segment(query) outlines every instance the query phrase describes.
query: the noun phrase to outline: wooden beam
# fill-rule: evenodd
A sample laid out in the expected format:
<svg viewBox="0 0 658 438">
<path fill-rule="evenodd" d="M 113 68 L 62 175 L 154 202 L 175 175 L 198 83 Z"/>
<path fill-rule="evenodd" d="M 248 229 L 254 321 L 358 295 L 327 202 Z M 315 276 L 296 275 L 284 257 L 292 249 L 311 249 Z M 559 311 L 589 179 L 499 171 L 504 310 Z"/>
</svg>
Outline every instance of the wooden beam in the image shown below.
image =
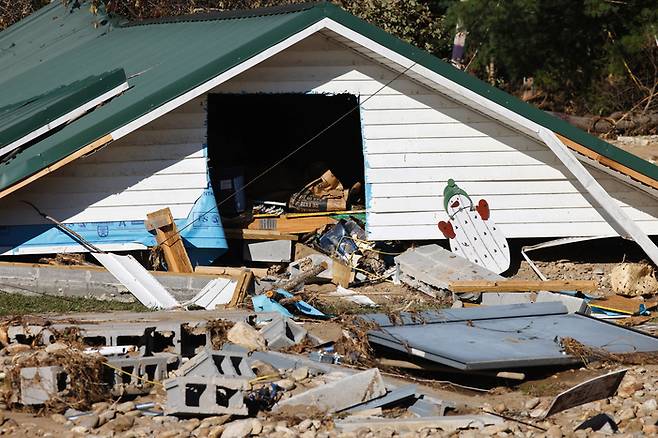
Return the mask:
<svg viewBox="0 0 658 438">
<path fill-rule="evenodd" d="M 596 281 L 590 280 L 550 280 L 546 281 L 526 280 L 502 280 L 496 281 L 474 280 L 462 280 L 450 282 L 449 289 L 453 292 L 519 292 L 542 291 L 563 291 L 567 290 L 590 291 L 596 291 L 598 287 Z"/>
<path fill-rule="evenodd" d="M 51 165 L 14 184 L 0 191 L 0 198 L 4 197 L 48 174 L 51 173 L 67 164 L 100 148 L 113 140 L 112 136 L 108 134 L 89 144 Z"/>
<path fill-rule="evenodd" d="M 557 133 L 554 134 L 569 148 L 601 164 L 626 175 L 634 179 L 655 189 L 658 189 L 658 181 L 651 178 L 598 153 Z"/>
<path fill-rule="evenodd" d="M 283 233 L 305 233 L 314 232 L 327 225 L 337 224 L 337 220 L 330 217 L 323 216 L 315 217 L 305 217 L 291 218 L 284 216 L 280 217 L 264 218 L 257 218 L 247 225 L 247 229 L 252 230 L 268 230 L 277 231 Z"/>
<path fill-rule="evenodd" d="M 231 300 L 226 307 L 231 308 L 237 307 L 241 305 L 244 301 L 250 288 L 254 281 L 254 274 L 249 270 L 244 270 L 239 277 Z"/>
<path fill-rule="evenodd" d="M 228 239 L 247 240 L 286 240 L 297 241 L 298 239 L 297 235 L 282 233 L 277 231 L 263 230 L 235 229 L 224 229 L 225 235 Z"/>
<path fill-rule="evenodd" d="M 200 274 L 224 276 L 235 278 L 241 276 L 244 270 L 248 270 L 252 272 L 257 278 L 261 278 L 267 276 L 268 270 L 267 268 L 254 268 L 236 267 L 202 266 L 195 266 L 195 273 Z"/>
<path fill-rule="evenodd" d="M 193 268 L 169 208 L 166 208 L 147 214 L 146 226 L 147 230 L 155 230 L 157 243 L 162 249 L 169 272 L 184 273 L 194 273 Z"/>
</svg>

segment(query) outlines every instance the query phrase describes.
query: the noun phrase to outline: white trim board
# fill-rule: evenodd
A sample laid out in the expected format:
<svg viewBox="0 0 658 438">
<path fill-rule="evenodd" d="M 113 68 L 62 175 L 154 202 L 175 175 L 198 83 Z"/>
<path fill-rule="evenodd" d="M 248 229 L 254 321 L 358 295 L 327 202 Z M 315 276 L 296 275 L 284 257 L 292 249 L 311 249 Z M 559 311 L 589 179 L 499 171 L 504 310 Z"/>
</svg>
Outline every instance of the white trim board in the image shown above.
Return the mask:
<svg viewBox="0 0 658 438">
<path fill-rule="evenodd" d="M 87 102 L 81 106 L 59 117 L 29 133 L 23 137 L 1 148 L 0 149 L 0 157 L 18 148 L 23 145 L 56 128 L 72 121 L 78 118 L 97 106 L 126 91 L 129 87 L 129 83 L 125 82 L 120 85 Z"/>
</svg>

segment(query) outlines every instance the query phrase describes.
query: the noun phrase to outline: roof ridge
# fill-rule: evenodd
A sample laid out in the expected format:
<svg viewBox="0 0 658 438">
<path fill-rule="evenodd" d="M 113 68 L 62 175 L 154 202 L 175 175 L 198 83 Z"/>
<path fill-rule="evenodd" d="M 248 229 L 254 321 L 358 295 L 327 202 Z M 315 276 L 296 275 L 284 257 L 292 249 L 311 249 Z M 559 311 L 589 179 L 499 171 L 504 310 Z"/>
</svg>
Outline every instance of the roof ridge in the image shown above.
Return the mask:
<svg viewBox="0 0 658 438">
<path fill-rule="evenodd" d="M 307 1 L 307 2 L 275 6 L 248 9 L 226 10 L 222 10 L 210 12 L 198 13 L 149 19 L 124 23 L 119 27 L 136 27 L 140 26 L 186 22 L 217 21 L 246 18 L 251 18 L 300 12 L 323 7 L 329 3 L 325 1 Z"/>
</svg>

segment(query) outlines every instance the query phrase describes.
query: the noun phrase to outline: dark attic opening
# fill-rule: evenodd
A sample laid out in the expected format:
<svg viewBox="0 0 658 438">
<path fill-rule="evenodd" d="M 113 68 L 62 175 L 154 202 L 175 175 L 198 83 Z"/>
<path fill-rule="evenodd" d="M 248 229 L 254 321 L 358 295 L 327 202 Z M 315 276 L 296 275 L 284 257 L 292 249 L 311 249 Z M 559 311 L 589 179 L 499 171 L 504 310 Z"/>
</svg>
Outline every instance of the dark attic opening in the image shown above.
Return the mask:
<svg viewBox="0 0 658 438">
<path fill-rule="evenodd" d="M 222 217 L 229 218 L 253 212 L 289 212 L 345 210 L 363 202 L 364 161 L 363 156 L 361 123 L 357 96 L 349 94 L 326 95 L 322 94 L 211 94 L 208 98 L 208 150 L 210 175 Z M 311 139 L 309 143 L 284 162 L 272 168 L 277 162 Z M 322 189 L 323 180 L 330 180 L 330 188 Z M 255 182 L 242 190 L 246 183 L 257 178 Z"/>
</svg>

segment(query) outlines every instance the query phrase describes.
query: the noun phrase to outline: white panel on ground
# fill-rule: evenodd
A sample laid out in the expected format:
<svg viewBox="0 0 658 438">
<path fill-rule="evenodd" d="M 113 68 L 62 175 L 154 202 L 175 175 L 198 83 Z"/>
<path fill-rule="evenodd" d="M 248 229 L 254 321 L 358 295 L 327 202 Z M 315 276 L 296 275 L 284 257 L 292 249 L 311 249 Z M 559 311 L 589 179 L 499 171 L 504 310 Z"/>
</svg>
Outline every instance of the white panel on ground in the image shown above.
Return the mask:
<svg viewBox="0 0 658 438">
<path fill-rule="evenodd" d="M 177 301 L 139 262 L 129 255 L 123 256 L 110 253 L 91 253 L 95 258 L 131 292 L 140 303 L 149 308 L 158 309 L 170 309 L 180 305 Z"/>
</svg>

